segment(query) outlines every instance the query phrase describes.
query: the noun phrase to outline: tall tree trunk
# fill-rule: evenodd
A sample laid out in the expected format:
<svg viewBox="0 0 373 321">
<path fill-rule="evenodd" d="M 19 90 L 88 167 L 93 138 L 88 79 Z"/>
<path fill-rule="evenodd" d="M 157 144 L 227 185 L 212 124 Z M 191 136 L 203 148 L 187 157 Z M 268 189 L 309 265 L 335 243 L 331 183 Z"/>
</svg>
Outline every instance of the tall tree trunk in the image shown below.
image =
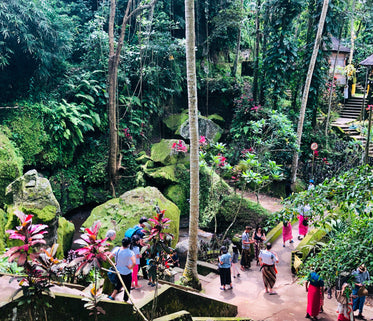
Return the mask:
<svg viewBox="0 0 373 321">
<path fill-rule="evenodd" d="M 256 31 L 255 52 L 254 61 L 254 65 L 253 86 L 253 99 L 255 104 L 257 104 L 259 95 L 258 91 L 258 87 L 259 67 L 259 47 L 260 43 L 259 16 L 260 0 L 257 0 L 256 9 L 255 27 Z"/>
<path fill-rule="evenodd" d="M 237 72 L 238 62 L 239 60 L 240 50 L 241 34 L 242 32 L 243 18 L 240 24 L 239 31 L 237 38 L 236 53 L 235 58 L 232 71 L 232 77 L 235 77 Z M 241 12 L 243 12 L 243 0 L 241 0 Z"/>
<path fill-rule="evenodd" d="M 157 0 L 153 0 L 149 4 L 140 6 L 133 8 L 132 5 L 132 0 L 128 1 L 126 10 L 122 22 L 119 39 L 115 48 L 114 30 L 116 5 L 116 0 L 110 0 L 110 8 L 108 32 L 109 38 L 109 50 L 108 73 L 108 92 L 109 96 L 108 103 L 109 138 L 109 158 L 108 163 L 109 179 L 112 190 L 112 196 L 115 196 L 115 187 L 118 177 L 118 170 L 120 167 L 118 153 L 119 149 L 118 142 L 118 132 L 117 115 L 118 111 L 117 102 L 117 90 L 118 68 L 120 60 L 120 55 L 124 42 L 125 33 L 127 24 L 131 16 L 132 16 L 143 10 L 154 7 Z"/>
<path fill-rule="evenodd" d="M 189 234 L 189 242 L 187 260 L 183 275 L 183 283 L 197 289 L 201 289 L 201 284 L 198 277 L 197 267 L 198 251 L 198 234 L 199 208 L 199 153 L 198 120 L 197 95 L 197 87 L 195 57 L 195 21 L 194 0 L 185 0 L 186 41 L 186 55 L 187 77 L 188 101 L 190 137 L 190 211 Z"/>
<path fill-rule="evenodd" d="M 301 106 L 298 124 L 297 133 L 297 149 L 293 155 L 292 167 L 291 178 L 291 183 L 295 183 L 296 179 L 298 166 L 299 156 L 298 152 L 300 152 L 301 141 L 304 121 L 309 91 L 313 73 L 315 65 L 322 36 L 322 32 L 324 27 L 326 16 L 329 4 L 329 0 L 324 0 L 321 14 L 315 41 L 313 51 L 308 69 L 307 76 L 303 93 Z"/>
</svg>

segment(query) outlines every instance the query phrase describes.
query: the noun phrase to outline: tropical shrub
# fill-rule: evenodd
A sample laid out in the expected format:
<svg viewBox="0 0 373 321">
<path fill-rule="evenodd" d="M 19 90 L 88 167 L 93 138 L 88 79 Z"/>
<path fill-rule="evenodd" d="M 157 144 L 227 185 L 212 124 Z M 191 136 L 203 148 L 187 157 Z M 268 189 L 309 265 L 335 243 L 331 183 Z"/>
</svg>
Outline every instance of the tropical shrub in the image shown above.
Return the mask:
<svg viewBox="0 0 373 321">
<path fill-rule="evenodd" d="M 44 319 L 48 305 L 45 304 L 42 296 L 46 294 L 51 295 L 50 289 L 51 285 L 50 280 L 57 277 L 62 273 L 57 264 L 61 262 L 54 258 L 58 245 L 53 245 L 53 247 L 47 250 L 39 247 L 47 242 L 43 239 L 43 234 L 47 233 L 47 225 L 40 224 L 32 225 L 32 215 L 26 215 L 19 211 L 14 212 L 22 224 L 14 230 L 9 230 L 5 232 L 9 234 L 9 239 L 18 240 L 20 244 L 9 249 L 3 256 L 8 258 L 8 263 L 17 262 L 18 267 L 23 267 L 24 276 L 14 278 L 19 282 L 19 287 L 12 296 L 13 298 L 17 293 L 22 292 L 24 296 L 18 299 L 20 305 L 24 304 L 27 307 L 29 319 L 32 320 Z"/>
</svg>

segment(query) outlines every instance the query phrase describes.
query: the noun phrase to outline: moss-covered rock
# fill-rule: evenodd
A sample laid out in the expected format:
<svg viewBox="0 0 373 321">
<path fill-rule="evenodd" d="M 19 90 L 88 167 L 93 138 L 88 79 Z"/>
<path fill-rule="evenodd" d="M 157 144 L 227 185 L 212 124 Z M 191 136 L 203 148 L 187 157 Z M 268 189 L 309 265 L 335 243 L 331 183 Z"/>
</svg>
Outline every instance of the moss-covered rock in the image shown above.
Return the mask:
<svg viewBox="0 0 373 321">
<path fill-rule="evenodd" d="M 161 163 L 164 165 L 169 165 L 179 163 L 180 159 L 185 157 L 184 153 L 175 153 L 172 148 L 173 144 L 179 142 L 179 140 L 173 139 L 162 139 L 159 143 L 153 144 L 151 148 L 151 159 L 155 162 Z M 186 144 L 183 141 L 184 145 Z"/>
<path fill-rule="evenodd" d="M 186 110 L 181 113 L 182 114 L 172 114 L 163 120 L 163 123 L 173 132 L 177 131 L 178 127 L 179 129 L 182 123 L 183 124 L 188 118 L 188 110 Z"/>
<path fill-rule="evenodd" d="M 254 227 L 258 225 L 265 225 L 265 221 L 269 218 L 270 212 L 262 207 L 261 205 L 248 199 L 244 198 L 241 199 L 240 195 L 231 194 L 223 199 L 222 205 L 217 216 L 219 224 L 218 226 L 219 232 L 224 232 L 227 227 L 233 220 L 237 212 L 238 212 L 235 224 L 232 228 L 232 233 L 242 233 L 243 226 L 250 225 Z"/>
<path fill-rule="evenodd" d="M 179 184 L 175 184 L 177 185 L 171 185 L 166 188 L 164 192 L 165 197 L 166 197 L 176 204 L 180 210 L 181 214 L 181 216 L 187 216 L 189 213 L 189 208 L 187 198 L 187 192 L 183 186 Z"/>
<path fill-rule="evenodd" d="M 202 116 L 198 116 L 198 120 L 199 136 L 205 136 L 208 141 L 211 142 L 217 142 L 220 138 L 223 131 L 221 127 L 212 121 L 207 118 Z M 184 139 L 189 139 L 189 119 L 187 119 L 180 127 L 176 133 L 181 135 Z"/>
<path fill-rule="evenodd" d="M 23 162 L 22 157 L 18 156 L 18 152 L 16 148 L 12 144 L 8 138 L 0 130 L 0 206 L 2 206 L 6 203 L 10 202 L 9 197 L 5 196 L 6 187 L 13 181 L 21 175 L 23 170 Z"/>
<path fill-rule="evenodd" d="M 113 199 L 93 209 L 89 217 L 83 224 L 84 227 L 90 227 L 95 221 L 100 220 L 102 224 L 102 226 L 99 232 L 99 237 L 104 238 L 108 229 L 116 229 L 118 237 L 114 241 L 115 245 L 120 245 L 122 237 L 123 237 L 127 229 L 136 225 L 141 217 L 144 216 L 149 218 L 155 215 L 155 211 L 154 208 L 156 204 L 162 209 L 166 209 L 165 216 L 171 219 L 169 233 L 172 233 L 175 237 L 172 243 L 174 247 L 178 240 L 179 231 L 180 211 L 176 205 L 166 198 L 163 195 L 156 187 L 140 187 L 125 193 L 118 198 Z"/>
<path fill-rule="evenodd" d="M 57 238 L 57 242 L 59 245 L 59 247 L 57 251 L 57 257 L 59 258 L 63 258 L 71 248 L 73 237 L 75 231 L 75 227 L 74 224 L 68 221 L 64 218 L 63 217 L 59 217 L 58 223 Z"/>
<path fill-rule="evenodd" d="M 7 215 L 5 211 L 1 209 L 0 210 L 0 252 L 2 252 L 5 248 L 5 238 L 6 240 L 5 233 L 5 227 L 7 220 Z"/>
<path fill-rule="evenodd" d="M 175 165 L 170 165 L 153 169 L 147 169 L 146 168 L 145 173 L 151 181 L 155 183 L 155 185 L 160 186 L 169 186 L 170 184 L 174 184 L 178 182 L 179 181 L 177 173 L 181 171 L 186 171 L 185 165 L 181 164 L 173 164 Z"/>
<path fill-rule="evenodd" d="M 150 159 L 150 158 L 144 151 L 142 152 L 137 155 L 136 162 L 140 164 L 146 164 Z"/>
<path fill-rule="evenodd" d="M 47 179 L 38 174 L 36 170 L 30 170 L 21 177 L 16 180 L 9 185 L 6 190 L 6 193 L 12 196 L 13 203 L 9 205 L 7 210 L 8 214 L 8 220 L 7 225 L 10 230 L 16 227 L 19 223 L 18 219 L 14 216 L 14 211 L 19 210 L 27 214 L 33 214 L 33 223 L 38 224 L 44 224 L 48 225 L 48 233 L 44 236 L 47 246 L 51 246 L 57 242 L 57 238 L 58 218 L 61 214 L 60 207 L 52 191 L 51 185 Z"/>
</svg>

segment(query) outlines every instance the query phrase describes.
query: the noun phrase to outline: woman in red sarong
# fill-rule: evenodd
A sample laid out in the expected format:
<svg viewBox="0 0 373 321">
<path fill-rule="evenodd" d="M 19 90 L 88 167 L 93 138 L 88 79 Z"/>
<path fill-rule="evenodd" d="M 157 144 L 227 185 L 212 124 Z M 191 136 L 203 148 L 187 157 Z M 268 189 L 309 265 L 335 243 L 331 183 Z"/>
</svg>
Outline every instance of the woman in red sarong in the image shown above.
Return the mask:
<svg viewBox="0 0 373 321">
<path fill-rule="evenodd" d="M 316 271 L 314 271 L 309 274 L 306 284 L 306 292 L 308 292 L 307 299 L 307 311 L 306 318 L 310 318 L 313 320 L 317 320 L 317 317 L 320 311 L 320 307 L 321 297 L 324 293 L 324 282 Z"/>
<path fill-rule="evenodd" d="M 298 239 L 301 240 L 308 232 L 308 217 L 310 209 L 310 206 L 308 205 L 304 205 L 306 206 L 301 206 L 299 210 L 298 221 L 299 219 L 299 234 Z"/>
<path fill-rule="evenodd" d="M 290 243 L 293 243 L 292 228 L 292 227 L 290 223 L 291 222 L 285 221 L 283 223 L 283 228 L 282 232 L 283 238 L 283 247 L 285 247 L 285 242 L 288 240 L 290 240 Z"/>
</svg>

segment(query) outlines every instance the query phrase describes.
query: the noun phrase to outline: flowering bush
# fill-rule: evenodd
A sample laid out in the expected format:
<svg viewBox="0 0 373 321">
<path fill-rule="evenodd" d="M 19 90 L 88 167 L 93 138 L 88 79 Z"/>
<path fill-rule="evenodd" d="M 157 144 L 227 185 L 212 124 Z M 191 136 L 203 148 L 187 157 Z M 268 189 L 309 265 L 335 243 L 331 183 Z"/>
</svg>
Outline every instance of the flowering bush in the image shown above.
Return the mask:
<svg viewBox="0 0 373 321">
<path fill-rule="evenodd" d="M 50 291 L 51 286 L 50 281 L 52 277 L 57 275 L 62 270 L 57 267 L 60 261 L 54 258 L 58 245 L 56 244 L 51 248 L 46 250 L 39 247 L 45 243 L 44 236 L 46 232 L 47 225 L 39 224 L 32 224 L 32 219 L 33 215 L 26 215 L 20 211 L 15 211 L 15 215 L 19 218 L 21 225 L 17 226 L 15 230 L 7 230 L 6 233 L 9 234 L 9 239 L 17 240 L 21 241 L 21 245 L 10 248 L 3 256 L 8 258 L 8 262 L 17 262 L 17 265 L 23 267 L 26 276 L 14 278 L 19 282 L 20 288 L 13 293 L 12 298 L 18 293 L 22 291 L 24 296 L 19 299 L 19 305 L 26 303 L 28 311 L 28 316 L 31 320 L 41 318 L 45 315 L 45 309 L 47 306 L 43 299 L 43 294 L 47 294 L 52 295 Z"/>
<path fill-rule="evenodd" d="M 187 146 L 185 144 L 182 140 L 178 140 L 180 141 L 173 143 L 172 147 L 172 151 L 173 153 L 177 153 L 181 152 L 182 153 L 186 153 L 188 150 Z"/>
</svg>

